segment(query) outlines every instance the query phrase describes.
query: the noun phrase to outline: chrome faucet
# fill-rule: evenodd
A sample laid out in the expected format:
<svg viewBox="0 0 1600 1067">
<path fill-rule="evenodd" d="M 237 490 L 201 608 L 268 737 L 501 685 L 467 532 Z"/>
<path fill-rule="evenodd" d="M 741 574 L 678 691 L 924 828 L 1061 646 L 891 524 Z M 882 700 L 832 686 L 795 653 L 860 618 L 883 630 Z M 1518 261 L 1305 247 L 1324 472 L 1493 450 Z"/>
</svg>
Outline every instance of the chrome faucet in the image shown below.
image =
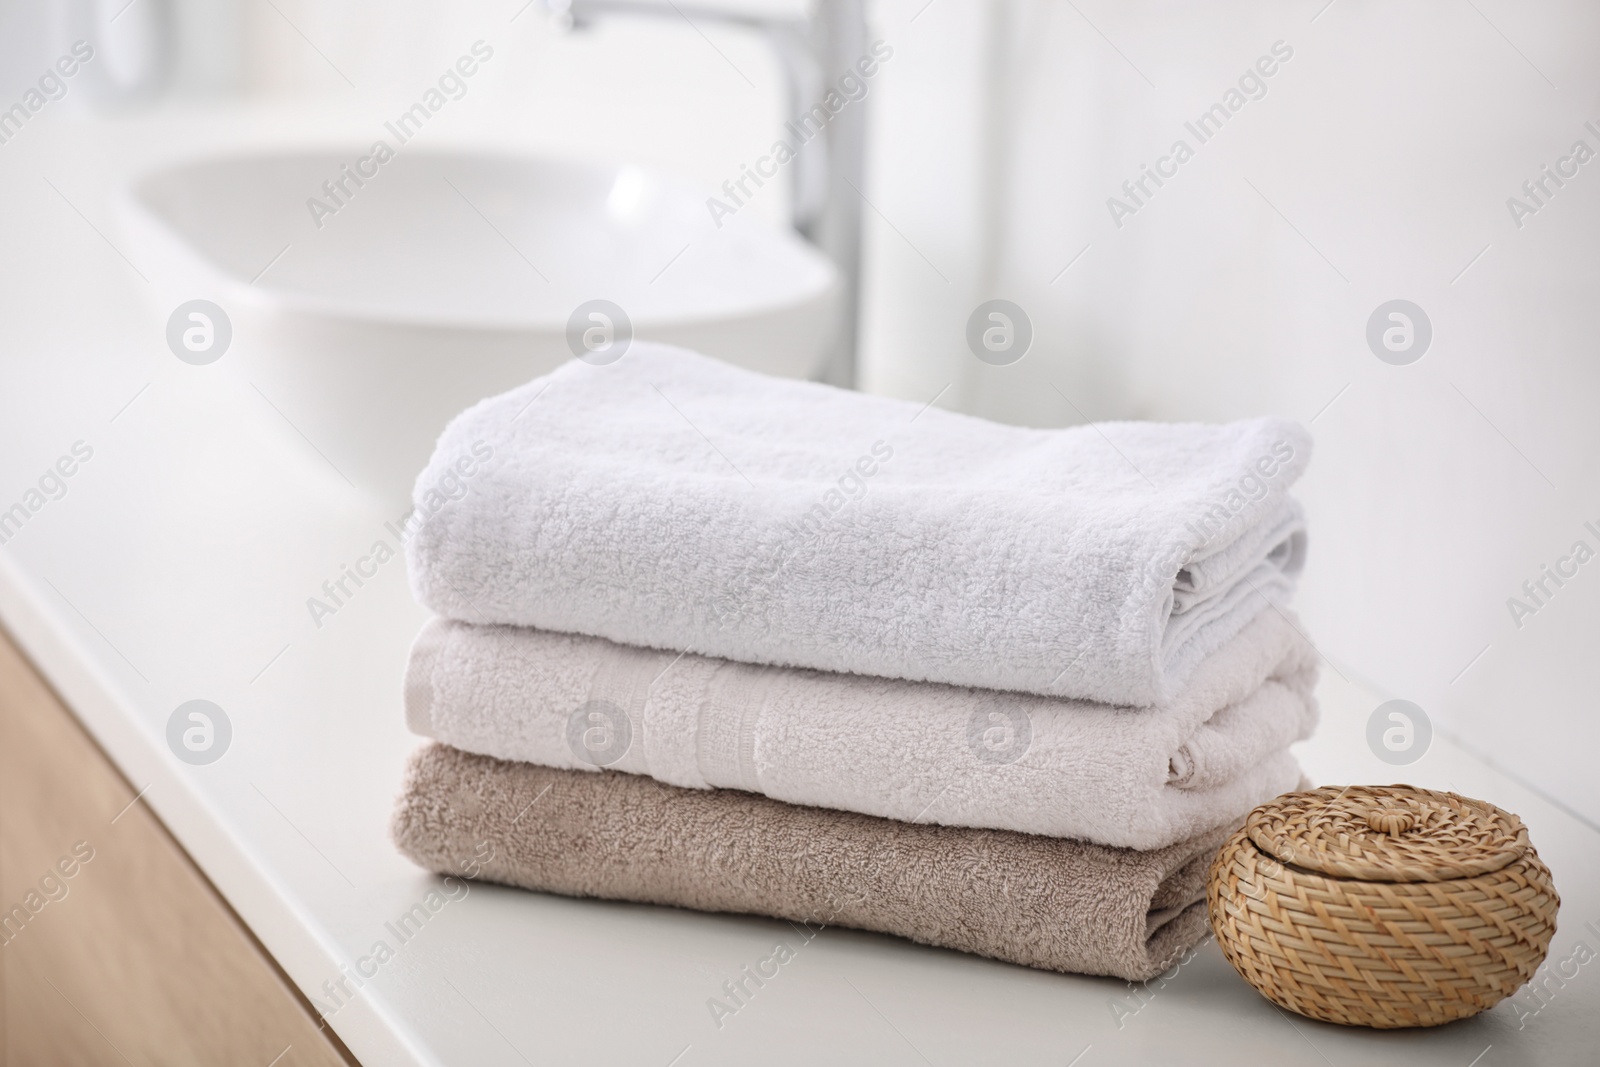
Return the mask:
<svg viewBox="0 0 1600 1067">
<path fill-rule="evenodd" d="M 840 279 L 840 315 L 834 353 L 821 377 L 825 381 L 852 388 L 857 383 L 856 347 L 859 306 L 860 235 L 865 125 L 865 97 L 831 117 L 819 135 L 805 142 L 796 152 L 790 217 L 794 229 L 833 261 Z M 741 26 L 762 33 L 772 45 L 784 74 L 788 119 L 797 120 L 824 98 L 828 85 L 869 53 L 863 0 L 812 0 L 810 17 L 769 16 L 705 4 L 654 0 L 541 0 L 549 15 L 576 29 L 608 16 L 643 16 L 681 18 L 693 24 L 701 20 Z"/>
</svg>

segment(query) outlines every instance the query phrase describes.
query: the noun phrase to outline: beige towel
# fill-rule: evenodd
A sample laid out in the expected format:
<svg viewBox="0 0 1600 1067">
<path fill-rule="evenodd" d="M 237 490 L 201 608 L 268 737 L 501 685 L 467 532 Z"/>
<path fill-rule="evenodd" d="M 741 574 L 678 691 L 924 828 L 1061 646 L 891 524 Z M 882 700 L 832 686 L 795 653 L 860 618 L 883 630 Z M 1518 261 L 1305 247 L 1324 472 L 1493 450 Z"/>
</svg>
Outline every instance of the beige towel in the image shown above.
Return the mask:
<svg viewBox="0 0 1600 1067">
<path fill-rule="evenodd" d="M 774 917 L 881 932 L 1039 968 L 1143 980 L 1162 972 L 1204 935 L 1204 880 L 1226 828 L 1157 851 L 1142 852 L 1007 831 L 946 827 L 794 805 L 739 791 L 683 789 L 634 774 L 564 770 L 473 755 L 433 742 L 413 756 L 391 831 L 401 851 L 424 868 L 542 891 Z"/>
</svg>

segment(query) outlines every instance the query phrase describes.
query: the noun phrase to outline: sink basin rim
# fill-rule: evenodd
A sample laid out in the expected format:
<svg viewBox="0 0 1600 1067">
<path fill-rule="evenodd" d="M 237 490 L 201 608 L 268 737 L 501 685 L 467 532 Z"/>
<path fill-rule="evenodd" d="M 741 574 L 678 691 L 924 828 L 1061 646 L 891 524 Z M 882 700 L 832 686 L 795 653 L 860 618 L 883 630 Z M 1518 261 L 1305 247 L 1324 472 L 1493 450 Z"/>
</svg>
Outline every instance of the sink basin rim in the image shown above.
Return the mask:
<svg viewBox="0 0 1600 1067">
<path fill-rule="evenodd" d="M 566 315 L 513 310 L 500 314 L 386 306 L 253 281 L 183 229 L 160 205 L 159 183 L 182 180 L 208 168 L 279 162 L 319 163 L 328 175 L 367 151 L 353 146 L 308 145 L 201 153 L 170 159 L 133 175 L 118 188 L 118 206 L 125 221 L 145 244 L 159 245 L 164 256 L 180 260 L 187 274 L 198 274 L 229 300 L 264 311 L 284 312 L 335 323 L 448 331 L 557 334 L 566 328 Z M 748 321 L 813 305 L 829 306 L 838 294 L 839 273 L 825 255 L 792 232 L 746 214 L 728 221 L 745 232 L 747 241 L 769 242 L 786 274 L 789 295 L 745 302 L 723 308 L 628 311 L 636 329 L 691 326 L 704 323 Z M 624 169 L 633 168 L 667 194 L 703 203 L 710 192 L 664 169 L 626 164 L 603 164 L 557 156 L 443 148 L 413 150 L 404 154 L 408 168 L 451 163 L 497 167 L 534 166 L 547 169 L 561 180 L 589 178 L 593 187 L 606 188 Z M 605 292 L 588 293 L 572 302 L 598 297 L 609 298 Z"/>
</svg>

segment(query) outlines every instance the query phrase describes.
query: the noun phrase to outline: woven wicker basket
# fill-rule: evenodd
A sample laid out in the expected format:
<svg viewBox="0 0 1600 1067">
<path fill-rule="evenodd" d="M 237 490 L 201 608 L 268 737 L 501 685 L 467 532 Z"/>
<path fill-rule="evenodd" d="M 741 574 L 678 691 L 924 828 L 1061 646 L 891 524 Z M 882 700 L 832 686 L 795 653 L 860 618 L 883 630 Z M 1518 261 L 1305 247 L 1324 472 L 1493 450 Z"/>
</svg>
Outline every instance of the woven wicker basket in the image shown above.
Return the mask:
<svg viewBox="0 0 1600 1067">
<path fill-rule="evenodd" d="M 1487 1009 L 1527 982 L 1547 954 L 1559 903 L 1549 871 L 1536 855 L 1520 819 L 1490 804 L 1449 793 L 1400 786 L 1328 788 L 1284 795 L 1252 811 L 1244 827 L 1223 846 L 1210 870 L 1207 895 L 1211 924 L 1226 957 L 1242 976 L 1273 1002 L 1298 1014 L 1333 1023 L 1389 1028 L 1439 1025 Z"/>
</svg>

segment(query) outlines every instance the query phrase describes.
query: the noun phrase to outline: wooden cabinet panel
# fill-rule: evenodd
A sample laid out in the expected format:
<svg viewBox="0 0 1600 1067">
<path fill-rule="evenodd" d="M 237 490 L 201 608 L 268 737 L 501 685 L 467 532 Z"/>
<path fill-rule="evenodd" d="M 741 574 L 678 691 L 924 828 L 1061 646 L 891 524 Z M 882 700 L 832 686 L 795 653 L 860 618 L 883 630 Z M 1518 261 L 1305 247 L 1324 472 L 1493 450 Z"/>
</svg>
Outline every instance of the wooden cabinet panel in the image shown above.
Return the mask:
<svg viewBox="0 0 1600 1067">
<path fill-rule="evenodd" d="M 52 1063 L 107 1065 L 255 1065 L 265 1067 L 335 1067 L 355 1063 L 203 875 L 124 779 L 8 639 L 0 633 L 0 1064 L 22 1066 Z"/>
</svg>

